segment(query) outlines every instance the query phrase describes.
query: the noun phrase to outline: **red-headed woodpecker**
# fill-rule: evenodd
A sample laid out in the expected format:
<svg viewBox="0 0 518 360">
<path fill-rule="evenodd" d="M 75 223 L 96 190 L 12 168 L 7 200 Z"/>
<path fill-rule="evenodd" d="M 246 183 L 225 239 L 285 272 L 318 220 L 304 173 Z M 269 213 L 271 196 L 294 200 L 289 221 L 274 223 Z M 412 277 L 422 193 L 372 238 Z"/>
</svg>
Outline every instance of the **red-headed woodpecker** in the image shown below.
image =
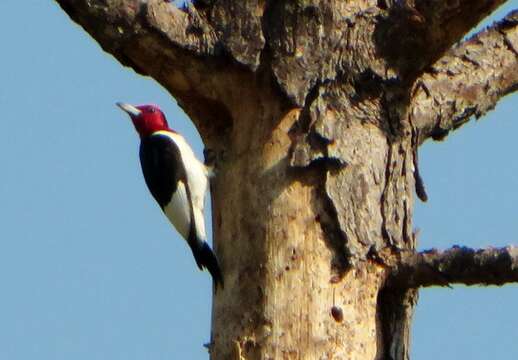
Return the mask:
<svg viewBox="0 0 518 360">
<path fill-rule="evenodd" d="M 184 138 L 169 127 L 165 116 L 158 106 L 152 105 L 135 106 L 123 103 L 116 104 L 129 115 L 140 137 L 140 160 L 144 178 L 149 190 L 167 217 L 191 248 L 196 262 L 200 269 L 207 268 L 211 275 L 216 286 L 223 285 L 223 279 L 217 258 L 206 241 L 206 236 L 204 218 L 204 201 L 208 183 L 209 169 L 196 158 L 193 151 Z"/>
</svg>

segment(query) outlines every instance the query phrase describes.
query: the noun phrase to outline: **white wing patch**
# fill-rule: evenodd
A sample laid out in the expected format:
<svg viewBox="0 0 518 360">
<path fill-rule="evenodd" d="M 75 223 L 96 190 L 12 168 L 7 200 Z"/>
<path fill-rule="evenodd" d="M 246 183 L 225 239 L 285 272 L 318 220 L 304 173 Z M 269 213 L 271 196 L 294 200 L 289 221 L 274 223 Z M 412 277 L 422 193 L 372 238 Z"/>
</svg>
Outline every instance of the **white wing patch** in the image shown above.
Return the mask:
<svg viewBox="0 0 518 360">
<path fill-rule="evenodd" d="M 170 221 L 183 238 L 187 239 L 189 235 L 190 227 L 190 208 L 186 191 L 185 186 L 183 182 L 179 181 L 178 183 L 176 192 L 173 195 L 170 202 L 164 208 L 164 212 Z"/>
</svg>

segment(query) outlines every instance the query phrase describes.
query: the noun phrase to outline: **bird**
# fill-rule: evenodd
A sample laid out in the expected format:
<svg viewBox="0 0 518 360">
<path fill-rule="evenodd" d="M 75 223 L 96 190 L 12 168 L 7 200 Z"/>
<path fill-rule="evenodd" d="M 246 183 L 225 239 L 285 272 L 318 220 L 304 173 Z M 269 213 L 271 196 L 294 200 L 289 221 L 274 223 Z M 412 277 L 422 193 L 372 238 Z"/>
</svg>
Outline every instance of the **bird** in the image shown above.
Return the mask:
<svg viewBox="0 0 518 360">
<path fill-rule="evenodd" d="M 223 278 L 218 259 L 206 241 L 204 214 L 204 200 L 212 170 L 197 159 L 192 149 L 183 136 L 170 128 L 164 114 L 157 105 L 149 104 L 136 106 L 118 101 L 116 105 L 128 114 L 140 138 L 139 156 L 145 182 L 152 196 L 180 235 L 184 238 L 192 251 L 196 263 L 200 270 L 207 269 L 212 276 L 216 291 L 219 285 L 223 287 Z"/>
</svg>

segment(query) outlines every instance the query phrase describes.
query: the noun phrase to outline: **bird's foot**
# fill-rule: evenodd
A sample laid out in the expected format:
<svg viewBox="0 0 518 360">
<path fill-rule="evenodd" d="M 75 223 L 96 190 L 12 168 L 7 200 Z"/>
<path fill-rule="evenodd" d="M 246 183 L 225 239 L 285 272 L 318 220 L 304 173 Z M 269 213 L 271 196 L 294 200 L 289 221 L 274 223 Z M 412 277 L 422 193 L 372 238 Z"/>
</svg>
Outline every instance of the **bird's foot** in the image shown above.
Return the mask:
<svg viewBox="0 0 518 360">
<path fill-rule="evenodd" d="M 216 151 L 212 149 L 208 148 L 203 149 L 204 159 L 204 163 L 207 168 L 209 172 L 209 176 L 211 177 L 215 175 L 215 171 L 217 163 L 218 155 Z"/>
</svg>

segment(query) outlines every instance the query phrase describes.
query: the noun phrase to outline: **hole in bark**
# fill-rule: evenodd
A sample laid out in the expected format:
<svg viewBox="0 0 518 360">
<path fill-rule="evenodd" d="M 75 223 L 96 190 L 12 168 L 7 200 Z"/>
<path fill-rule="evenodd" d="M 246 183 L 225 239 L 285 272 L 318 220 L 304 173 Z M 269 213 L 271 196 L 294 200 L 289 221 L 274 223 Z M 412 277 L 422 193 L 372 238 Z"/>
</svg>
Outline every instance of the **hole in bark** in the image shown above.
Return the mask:
<svg viewBox="0 0 518 360">
<path fill-rule="evenodd" d="M 343 311 L 340 307 L 334 306 L 331 309 L 331 314 L 335 321 L 340 323 L 341 322 L 343 321 Z"/>
</svg>

